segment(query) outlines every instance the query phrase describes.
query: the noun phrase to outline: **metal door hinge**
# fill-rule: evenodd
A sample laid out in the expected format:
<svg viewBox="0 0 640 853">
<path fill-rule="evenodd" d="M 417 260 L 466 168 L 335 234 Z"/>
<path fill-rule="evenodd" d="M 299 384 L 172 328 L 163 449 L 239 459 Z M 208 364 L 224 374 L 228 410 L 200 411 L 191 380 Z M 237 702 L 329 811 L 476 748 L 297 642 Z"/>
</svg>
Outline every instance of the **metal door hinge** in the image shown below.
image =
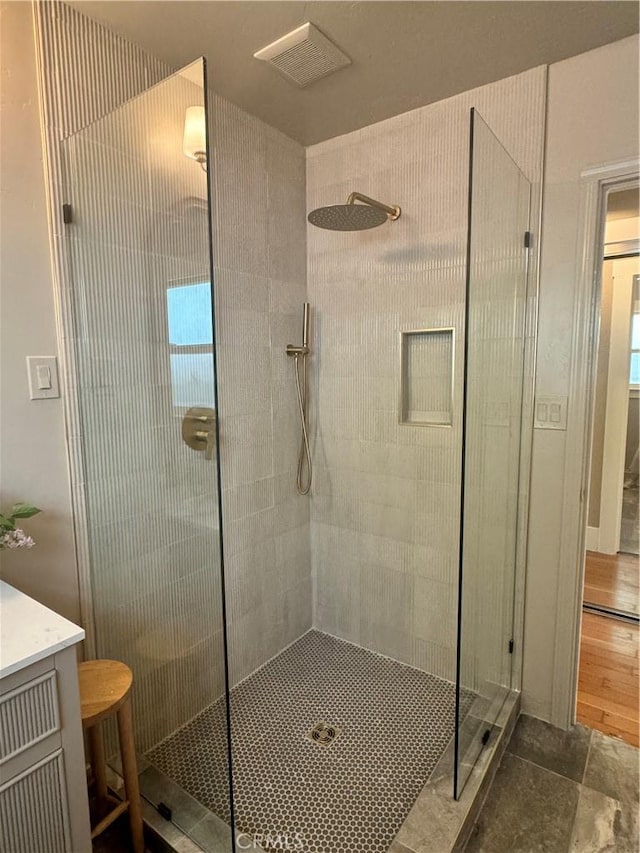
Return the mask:
<svg viewBox="0 0 640 853">
<path fill-rule="evenodd" d="M 62 204 L 63 220 L 64 224 L 71 224 L 73 221 L 73 213 L 71 204 L 67 203 Z"/>
<path fill-rule="evenodd" d="M 533 243 L 533 237 L 532 232 L 528 231 L 524 231 L 524 247 L 527 248 L 531 248 Z"/>
<path fill-rule="evenodd" d="M 512 654 L 514 650 L 514 641 L 512 638 L 508 643 L 508 648 L 509 654 Z"/>
</svg>

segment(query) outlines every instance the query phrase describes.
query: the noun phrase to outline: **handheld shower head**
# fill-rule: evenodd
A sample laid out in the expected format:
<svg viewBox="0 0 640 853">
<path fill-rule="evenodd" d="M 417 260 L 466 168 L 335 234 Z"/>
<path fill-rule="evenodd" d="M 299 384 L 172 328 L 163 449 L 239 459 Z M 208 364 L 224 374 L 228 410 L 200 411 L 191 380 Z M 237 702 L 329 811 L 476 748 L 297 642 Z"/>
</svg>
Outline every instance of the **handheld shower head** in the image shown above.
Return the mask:
<svg viewBox="0 0 640 853">
<path fill-rule="evenodd" d="M 401 211 L 400 207 L 387 205 L 354 191 L 349 195 L 346 205 L 334 205 L 318 208 L 309 213 L 308 221 L 315 226 L 329 230 L 338 231 L 355 231 L 364 230 L 379 226 L 390 220 L 394 221 L 399 218 Z M 356 200 L 363 203 L 356 205 Z"/>
</svg>

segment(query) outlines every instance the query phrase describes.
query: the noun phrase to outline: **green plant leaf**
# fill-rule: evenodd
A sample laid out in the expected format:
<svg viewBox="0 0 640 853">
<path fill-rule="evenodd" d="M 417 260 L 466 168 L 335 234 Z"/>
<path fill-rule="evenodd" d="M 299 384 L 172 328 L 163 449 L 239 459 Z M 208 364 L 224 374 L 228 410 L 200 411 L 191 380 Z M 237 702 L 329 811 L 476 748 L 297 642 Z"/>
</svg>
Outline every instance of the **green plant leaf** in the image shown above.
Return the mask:
<svg viewBox="0 0 640 853">
<path fill-rule="evenodd" d="M 11 516 L 13 519 L 18 518 L 29 518 L 41 512 L 41 510 L 35 506 L 24 503 L 18 503 L 13 506 L 11 512 Z"/>
<path fill-rule="evenodd" d="M 15 529 L 15 522 L 10 518 L 1 514 L 0 515 L 0 528 L 7 530 L 11 530 Z"/>
</svg>

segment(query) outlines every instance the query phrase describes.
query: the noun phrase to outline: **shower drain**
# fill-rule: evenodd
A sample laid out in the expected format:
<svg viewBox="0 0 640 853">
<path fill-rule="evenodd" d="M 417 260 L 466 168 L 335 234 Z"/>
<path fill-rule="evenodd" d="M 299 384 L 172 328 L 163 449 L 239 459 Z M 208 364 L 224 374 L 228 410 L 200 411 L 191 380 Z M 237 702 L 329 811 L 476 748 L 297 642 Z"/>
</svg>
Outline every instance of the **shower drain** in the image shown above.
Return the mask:
<svg viewBox="0 0 640 853">
<path fill-rule="evenodd" d="M 339 732 L 336 727 L 321 721 L 314 726 L 309 733 L 309 737 L 315 742 L 322 745 L 326 745 L 332 742 L 337 736 Z"/>
</svg>

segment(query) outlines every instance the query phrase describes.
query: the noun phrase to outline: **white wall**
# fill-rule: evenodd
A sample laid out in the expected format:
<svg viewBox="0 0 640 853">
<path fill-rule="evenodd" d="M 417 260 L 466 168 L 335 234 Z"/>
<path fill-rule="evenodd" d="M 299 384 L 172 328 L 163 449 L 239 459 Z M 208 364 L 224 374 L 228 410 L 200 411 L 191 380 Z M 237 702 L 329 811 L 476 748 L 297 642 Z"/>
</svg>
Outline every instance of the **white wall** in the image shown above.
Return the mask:
<svg viewBox="0 0 640 853">
<path fill-rule="evenodd" d="M 25 360 L 26 355 L 58 355 L 58 346 L 50 261 L 32 11 L 30 3 L 3 2 L 0 6 L 2 70 L 1 154 L 0 273 L 1 387 L 0 506 L 5 509 L 18 500 L 28 500 L 42 508 L 43 513 L 24 524 L 38 544 L 32 550 L 1 551 L 2 578 L 73 620 L 79 620 L 79 601 L 62 399 L 29 401 Z"/>
<path fill-rule="evenodd" d="M 568 395 L 571 367 L 574 308 L 579 271 L 577 263 L 581 172 L 589 167 L 638 157 L 638 38 L 631 37 L 550 66 L 549 74 L 547 138 L 543 217 L 537 381 L 537 394 Z M 566 448 L 578 438 L 561 431 L 536 430 L 534 437 L 527 588 L 523 707 L 526 712 L 566 725 L 558 707 L 554 708 L 554 664 L 570 655 L 562 627 L 568 622 L 571 633 L 573 616 L 562 596 L 565 584 L 574 585 L 575 565 L 561 563 L 561 536 L 570 519 L 563 516 L 563 497 Z M 575 502 L 568 510 L 574 518 L 580 511 L 580 495 L 576 491 Z M 557 684 L 558 693 L 566 692 L 570 685 Z"/>
</svg>

